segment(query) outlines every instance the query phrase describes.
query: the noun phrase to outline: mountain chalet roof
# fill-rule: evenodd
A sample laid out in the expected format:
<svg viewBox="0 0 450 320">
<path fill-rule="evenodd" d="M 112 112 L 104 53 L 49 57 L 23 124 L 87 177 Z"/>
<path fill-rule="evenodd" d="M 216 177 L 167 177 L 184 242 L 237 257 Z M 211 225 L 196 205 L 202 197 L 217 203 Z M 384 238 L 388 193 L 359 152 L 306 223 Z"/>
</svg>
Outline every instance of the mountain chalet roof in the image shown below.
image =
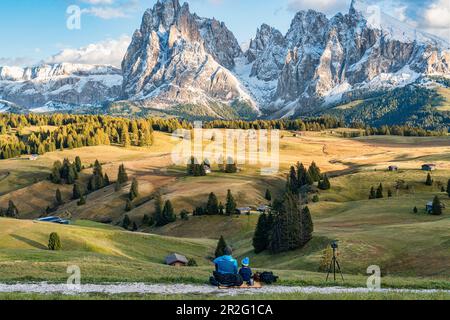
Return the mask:
<svg viewBox="0 0 450 320">
<path fill-rule="evenodd" d="M 167 265 L 171 265 L 177 263 L 177 262 L 181 263 L 186 264 L 188 263 L 188 259 L 184 256 L 179 254 L 174 253 L 166 257 L 165 262 Z"/>
</svg>

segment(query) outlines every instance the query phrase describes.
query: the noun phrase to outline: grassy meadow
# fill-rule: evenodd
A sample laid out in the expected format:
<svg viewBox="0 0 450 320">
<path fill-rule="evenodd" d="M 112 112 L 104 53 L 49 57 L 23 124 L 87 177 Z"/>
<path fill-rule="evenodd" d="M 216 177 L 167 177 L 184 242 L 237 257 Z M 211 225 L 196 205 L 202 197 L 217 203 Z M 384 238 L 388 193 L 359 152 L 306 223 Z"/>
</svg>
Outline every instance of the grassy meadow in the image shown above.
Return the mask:
<svg viewBox="0 0 450 320">
<path fill-rule="evenodd" d="M 450 198 L 440 190 L 450 178 L 450 137 L 387 137 L 381 136 L 344 139 L 336 135 L 337 129 L 322 132 L 295 133 L 284 131 L 280 143 L 280 173 L 269 176 L 262 176 L 257 165 L 242 165 L 238 174 L 224 174 L 214 165 L 213 172 L 205 177 L 186 177 L 185 168 L 171 164 L 171 151 L 178 141 L 167 134 L 155 132 L 155 145 L 148 148 L 108 146 L 89 147 L 48 153 L 31 162 L 26 157 L 0 161 L 0 207 L 6 207 L 9 200 L 13 200 L 18 208 L 21 220 L 0 219 L 0 282 L 33 281 L 66 282 L 68 265 L 80 265 L 84 282 L 206 283 L 212 270 L 211 259 L 218 239 L 222 234 L 233 247 L 238 258 L 249 256 L 256 270 L 272 270 L 279 275 L 281 285 L 336 285 L 325 281 L 326 274 L 319 271 L 325 249 L 333 239 L 340 239 L 339 255 L 346 282 L 336 284 L 353 287 L 364 287 L 367 279 L 366 270 L 369 265 L 381 266 L 383 287 L 450 289 Z M 188 221 L 179 220 L 160 229 L 142 226 L 143 215 L 154 213 L 154 195 L 157 191 L 172 202 L 177 213 L 184 209 L 191 210 L 206 203 L 209 192 L 214 192 L 223 203 L 228 189 L 232 191 L 239 206 L 257 206 L 268 203 L 264 198 L 265 189 L 271 189 L 273 197 L 281 194 L 289 167 L 299 161 L 307 165 L 314 161 L 331 176 L 331 190 L 319 192 L 319 203 L 309 202 L 315 229 L 313 240 L 302 249 L 273 256 L 267 253 L 253 254 L 252 237 L 259 215 L 225 217 L 219 216 L 189 217 Z M 138 179 L 140 194 L 134 209 L 126 214 L 139 226 L 138 232 L 127 232 L 119 226 L 125 214 L 125 205 L 129 184 L 116 193 L 112 185 L 88 195 L 86 206 L 79 207 L 71 198 L 72 185 L 53 185 L 47 178 L 54 160 L 72 159 L 80 155 L 84 168 L 79 180 L 85 184 L 91 172 L 91 164 L 98 158 L 111 180 L 115 181 L 119 165 L 124 164 L 129 176 Z M 281 295 L 261 298 L 300 299 L 429 299 L 449 299 L 448 295 L 422 296 L 418 294 L 392 294 L 386 297 L 375 294 L 331 296 Z M 32 220 L 43 215 L 47 207 L 54 204 L 57 188 L 62 192 L 64 203 L 57 208 L 56 214 L 70 213 L 74 222 L 69 226 L 39 223 Z M 162 264 L 166 255 L 177 252 L 196 260 L 199 266 L 191 268 L 171 268 Z M 442 216 L 426 215 L 425 205 L 437 195 L 447 207 Z M 58 252 L 47 251 L 48 234 L 58 231 L 64 248 Z M 422 163 L 435 162 L 439 169 L 432 173 L 434 186 L 425 186 L 426 173 L 420 170 Z M 166 297 L 125 295 L 114 296 L 86 295 L 86 299 L 160 299 Z M 49 296 L 18 294 L 10 295 L 0 294 L 0 299 L 59 299 L 59 295 Z M 384 186 L 385 198 L 368 200 L 370 188 L 380 184 Z M 399 165 L 399 172 L 387 172 L 388 165 Z M 392 190 L 392 197 L 387 198 L 387 190 Z"/>
</svg>

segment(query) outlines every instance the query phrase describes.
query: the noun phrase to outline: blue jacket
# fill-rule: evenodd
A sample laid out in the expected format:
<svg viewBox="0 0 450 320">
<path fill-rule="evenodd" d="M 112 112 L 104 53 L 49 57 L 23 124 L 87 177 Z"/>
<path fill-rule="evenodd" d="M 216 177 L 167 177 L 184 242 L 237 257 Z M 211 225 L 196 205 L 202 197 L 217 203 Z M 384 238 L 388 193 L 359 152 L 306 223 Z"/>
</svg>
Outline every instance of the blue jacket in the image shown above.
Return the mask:
<svg viewBox="0 0 450 320">
<path fill-rule="evenodd" d="M 215 266 L 216 264 L 216 271 L 220 273 L 221 274 L 238 274 L 238 265 L 237 260 L 236 260 L 231 256 L 223 256 L 218 258 L 217 257 L 214 261 Z"/>
<path fill-rule="evenodd" d="M 248 267 L 242 267 L 239 272 L 239 273 L 242 277 L 245 282 L 249 282 L 252 278 L 252 270 Z"/>
</svg>

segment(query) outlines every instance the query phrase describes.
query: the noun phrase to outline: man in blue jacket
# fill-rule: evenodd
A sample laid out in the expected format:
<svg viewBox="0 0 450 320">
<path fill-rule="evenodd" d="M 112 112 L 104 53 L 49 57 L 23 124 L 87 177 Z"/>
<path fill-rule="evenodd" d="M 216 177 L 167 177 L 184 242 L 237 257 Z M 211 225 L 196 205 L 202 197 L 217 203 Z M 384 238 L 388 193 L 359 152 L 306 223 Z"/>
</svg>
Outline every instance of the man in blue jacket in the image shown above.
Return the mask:
<svg viewBox="0 0 450 320">
<path fill-rule="evenodd" d="M 215 265 L 216 270 L 210 280 L 212 285 L 235 286 L 241 286 L 243 283 L 242 277 L 238 274 L 238 265 L 237 260 L 232 257 L 232 251 L 231 247 L 227 246 L 224 251 L 224 256 L 218 257 L 213 261 Z"/>
</svg>

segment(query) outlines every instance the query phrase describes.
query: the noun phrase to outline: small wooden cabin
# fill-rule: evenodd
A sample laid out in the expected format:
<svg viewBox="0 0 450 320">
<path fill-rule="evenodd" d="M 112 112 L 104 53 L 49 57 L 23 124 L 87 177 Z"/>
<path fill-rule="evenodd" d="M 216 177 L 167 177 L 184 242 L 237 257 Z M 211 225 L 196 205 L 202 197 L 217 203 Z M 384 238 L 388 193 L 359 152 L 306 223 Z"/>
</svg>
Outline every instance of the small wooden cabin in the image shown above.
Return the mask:
<svg viewBox="0 0 450 320">
<path fill-rule="evenodd" d="M 174 254 L 167 256 L 165 260 L 165 264 L 170 266 L 179 267 L 183 267 L 187 266 L 188 262 L 188 260 L 185 256 L 178 254 L 174 253 Z"/>
</svg>

